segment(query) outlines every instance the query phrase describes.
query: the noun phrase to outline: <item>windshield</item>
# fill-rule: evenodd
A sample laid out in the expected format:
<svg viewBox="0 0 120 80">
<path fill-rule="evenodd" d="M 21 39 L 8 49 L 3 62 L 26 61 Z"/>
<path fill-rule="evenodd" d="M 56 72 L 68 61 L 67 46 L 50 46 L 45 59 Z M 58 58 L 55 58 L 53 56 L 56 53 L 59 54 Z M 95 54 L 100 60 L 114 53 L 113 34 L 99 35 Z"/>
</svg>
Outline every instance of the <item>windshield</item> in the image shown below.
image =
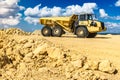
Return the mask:
<svg viewBox="0 0 120 80">
<path fill-rule="evenodd" d="M 85 20 L 97 20 L 95 15 L 93 14 L 83 14 L 78 16 L 78 20 L 84 21 Z"/>
<path fill-rule="evenodd" d="M 93 14 L 88 14 L 88 20 L 96 20 L 96 16 Z"/>
</svg>

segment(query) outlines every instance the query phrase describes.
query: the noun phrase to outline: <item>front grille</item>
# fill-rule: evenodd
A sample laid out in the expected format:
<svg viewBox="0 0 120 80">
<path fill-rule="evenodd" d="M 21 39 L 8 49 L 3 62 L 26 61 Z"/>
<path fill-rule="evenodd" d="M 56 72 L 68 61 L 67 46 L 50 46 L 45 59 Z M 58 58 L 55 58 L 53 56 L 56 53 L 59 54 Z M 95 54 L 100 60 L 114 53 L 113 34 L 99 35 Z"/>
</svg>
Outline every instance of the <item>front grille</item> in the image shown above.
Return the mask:
<svg viewBox="0 0 120 80">
<path fill-rule="evenodd" d="M 103 22 L 101 22 L 101 26 L 103 30 L 105 27 Z"/>
</svg>

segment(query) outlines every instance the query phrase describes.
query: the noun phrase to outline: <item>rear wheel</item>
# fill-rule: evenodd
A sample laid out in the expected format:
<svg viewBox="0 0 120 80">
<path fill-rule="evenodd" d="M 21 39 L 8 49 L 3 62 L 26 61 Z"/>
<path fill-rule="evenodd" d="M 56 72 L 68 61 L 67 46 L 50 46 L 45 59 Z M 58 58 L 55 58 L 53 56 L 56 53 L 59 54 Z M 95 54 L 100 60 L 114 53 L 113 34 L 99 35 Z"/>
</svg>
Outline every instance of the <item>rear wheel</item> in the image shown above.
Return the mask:
<svg viewBox="0 0 120 80">
<path fill-rule="evenodd" d="M 50 27 L 45 26 L 45 27 L 42 28 L 41 32 L 43 36 L 51 36 L 51 33 L 52 31 Z"/>
<path fill-rule="evenodd" d="M 77 37 L 84 38 L 86 38 L 87 37 L 89 33 L 87 29 L 84 27 L 79 27 L 76 29 L 76 33 Z"/>
<path fill-rule="evenodd" d="M 63 32 L 62 28 L 59 26 L 57 26 L 53 28 L 52 31 L 52 36 L 58 37 L 62 37 L 61 36 Z"/>
<path fill-rule="evenodd" d="M 88 38 L 94 38 L 97 34 L 98 33 L 89 33 Z"/>
</svg>

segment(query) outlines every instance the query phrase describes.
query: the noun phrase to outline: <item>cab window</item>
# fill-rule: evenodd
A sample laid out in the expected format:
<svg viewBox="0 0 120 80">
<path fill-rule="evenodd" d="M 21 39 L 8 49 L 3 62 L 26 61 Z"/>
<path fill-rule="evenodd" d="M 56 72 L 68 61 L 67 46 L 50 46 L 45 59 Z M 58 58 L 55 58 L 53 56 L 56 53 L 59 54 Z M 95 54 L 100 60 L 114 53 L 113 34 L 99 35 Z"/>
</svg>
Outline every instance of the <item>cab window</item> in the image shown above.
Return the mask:
<svg viewBox="0 0 120 80">
<path fill-rule="evenodd" d="M 86 16 L 88 17 L 88 20 L 93 20 L 93 16 L 91 15 Z"/>
<path fill-rule="evenodd" d="M 80 15 L 79 18 L 79 20 L 84 21 L 82 20 L 86 20 L 86 19 L 85 15 Z"/>
</svg>

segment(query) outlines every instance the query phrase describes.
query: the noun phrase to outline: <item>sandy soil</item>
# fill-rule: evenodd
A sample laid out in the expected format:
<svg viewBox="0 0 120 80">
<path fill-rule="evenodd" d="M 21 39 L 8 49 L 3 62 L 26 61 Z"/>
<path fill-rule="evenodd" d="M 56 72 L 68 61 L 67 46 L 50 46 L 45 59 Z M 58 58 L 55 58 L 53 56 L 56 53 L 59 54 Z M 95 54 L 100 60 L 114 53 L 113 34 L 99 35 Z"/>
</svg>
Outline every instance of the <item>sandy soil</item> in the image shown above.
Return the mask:
<svg viewBox="0 0 120 80">
<path fill-rule="evenodd" d="M 88 56 L 88 58 L 96 60 L 97 59 L 106 59 L 112 61 L 120 70 L 120 59 L 119 61 L 120 57 L 120 35 L 97 35 L 96 38 L 76 38 L 76 36 L 72 35 L 63 35 L 63 36 L 59 38 L 60 37 L 44 37 L 48 40 L 55 43 L 56 44 L 61 45 L 67 48 L 75 50 L 80 52 L 87 56 Z"/>
<path fill-rule="evenodd" d="M 0 80 L 120 80 L 120 60 L 119 62 L 120 56 L 120 46 L 119 48 L 120 42 L 119 43 L 120 38 L 120 35 L 97 35 L 96 38 L 78 38 L 74 35 L 70 34 L 63 35 L 62 37 L 44 37 L 40 35 L 27 33 L 18 29 L 8 29 L 8 30 L 0 32 Z M 118 71 L 116 74 L 116 70 Z"/>
</svg>

